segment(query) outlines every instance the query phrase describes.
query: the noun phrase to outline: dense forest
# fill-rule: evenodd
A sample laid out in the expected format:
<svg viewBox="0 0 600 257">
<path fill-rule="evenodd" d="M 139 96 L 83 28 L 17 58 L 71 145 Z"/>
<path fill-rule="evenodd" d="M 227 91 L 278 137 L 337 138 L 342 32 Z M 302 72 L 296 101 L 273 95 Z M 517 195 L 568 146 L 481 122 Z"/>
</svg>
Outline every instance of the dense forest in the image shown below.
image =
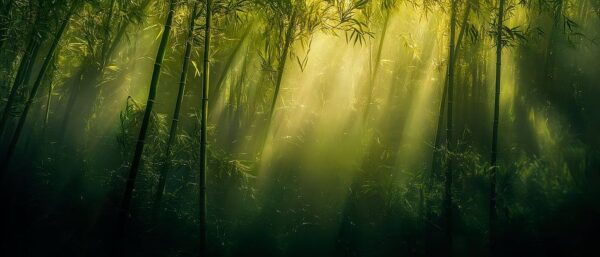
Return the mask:
<svg viewBox="0 0 600 257">
<path fill-rule="evenodd" d="M 17 256 L 304 256 L 594 256 L 600 239 L 600 115 L 596 112 L 600 105 L 600 0 L 0 0 L 0 256 Z"/>
</svg>

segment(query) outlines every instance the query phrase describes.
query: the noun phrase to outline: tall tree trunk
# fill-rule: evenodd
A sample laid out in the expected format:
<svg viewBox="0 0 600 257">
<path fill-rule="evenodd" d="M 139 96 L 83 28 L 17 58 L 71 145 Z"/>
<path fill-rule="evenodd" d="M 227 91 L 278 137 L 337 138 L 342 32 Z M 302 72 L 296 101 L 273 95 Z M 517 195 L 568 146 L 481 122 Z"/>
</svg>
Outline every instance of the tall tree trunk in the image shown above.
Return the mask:
<svg viewBox="0 0 600 257">
<path fill-rule="evenodd" d="M 375 86 L 376 78 L 377 77 L 381 62 L 381 58 L 385 41 L 385 39 L 389 25 L 390 18 L 391 14 L 391 10 L 387 10 L 382 31 L 378 46 L 377 53 L 375 59 L 374 67 L 372 68 L 372 72 L 370 80 L 370 84 L 368 86 L 368 95 L 366 103 L 365 112 L 363 115 L 363 119 L 366 121 L 370 110 L 370 106 L 372 101 Z"/>
<path fill-rule="evenodd" d="M 438 117 L 436 133 L 434 144 L 434 148 L 432 158 L 432 165 L 429 176 L 427 188 L 428 192 L 431 192 L 434 183 L 435 171 L 439 168 L 440 156 L 440 147 L 442 143 L 442 139 L 441 135 L 443 131 L 443 123 L 445 115 L 446 109 L 446 103 L 448 87 L 448 76 L 445 76 L 444 84 Z M 454 52 L 454 56 L 458 56 L 458 55 L 466 29 L 466 27 L 472 6 L 468 1 L 466 9 L 467 8 L 463 17 L 461 28 L 456 44 Z M 453 58 L 451 65 L 455 65 L 457 59 Z"/>
<path fill-rule="evenodd" d="M 440 105 L 437 124 L 436 134 L 435 138 L 430 171 L 426 187 L 428 194 L 432 193 L 436 172 L 436 170 L 440 167 L 441 157 L 441 150 L 443 125 L 446 109 L 448 88 L 449 84 L 449 74 L 448 72 L 445 77 L 445 78 Z M 466 29 L 466 27 L 472 7 L 470 2 L 466 2 L 466 9 L 462 20 L 461 27 L 458 38 L 455 45 L 453 45 L 453 51 L 451 60 L 448 63 L 448 71 L 449 73 L 450 66 L 455 66 L 457 58 L 453 58 L 458 55 Z M 425 224 L 431 221 L 432 217 L 430 200 L 425 200 L 424 214 L 427 215 L 423 218 L 428 220 L 422 223 Z M 425 241 L 430 241 L 430 232 L 425 232 Z"/>
<path fill-rule="evenodd" d="M 40 46 L 43 39 L 35 37 L 36 32 L 34 31 L 25 53 L 20 62 L 18 70 L 13 85 L 10 90 L 6 105 L 0 118 L 0 136 L 3 134 L 7 120 L 10 115 L 10 111 L 16 99 L 17 94 L 22 85 L 26 84 L 26 82 L 30 76 L 30 73 L 34 65 L 36 59 L 39 52 Z"/>
<path fill-rule="evenodd" d="M 447 100 L 448 104 L 447 111 L 447 121 L 446 142 L 448 154 L 447 155 L 447 163 L 445 175 L 444 196 L 444 214 L 447 252 L 450 257 L 452 254 L 453 231 L 452 222 L 452 206 L 453 160 L 454 143 L 453 140 L 453 115 L 454 93 L 454 65 L 450 65 L 454 62 L 455 54 L 455 43 L 457 0 L 452 0 L 451 3 L 450 34 L 449 56 L 448 77 L 448 85 Z"/>
<path fill-rule="evenodd" d="M 553 26 L 552 26 L 546 51 L 545 76 L 546 82 L 553 82 L 555 79 L 555 61 L 556 57 L 555 49 L 556 51 L 555 45 L 560 28 L 560 20 L 563 16 L 564 0 L 560 0 L 562 1 L 558 1 L 558 6 L 555 11 L 553 17 Z M 551 89 L 554 90 L 554 83 L 550 83 Z M 503 2 L 499 4 L 503 4 Z"/>
<path fill-rule="evenodd" d="M 113 12 L 115 4 L 115 0 L 111 0 L 108 12 L 103 23 L 104 28 L 104 40 L 110 42 L 110 33 L 111 29 L 110 29 L 112 21 L 113 16 Z M 108 43 L 103 43 L 101 49 L 101 67 L 106 67 L 108 62 L 110 58 L 109 45 Z M 124 24 L 126 25 L 130 24 L 128 22 Z M 122 28 L 126 30 L 126 27 Z"/>
<path fill-rule="evenodd" d="M 195 2 L 190 13 L 190 18 L 183 63 L 182 69 L 180 77 L 178 93 L 177 97 L 168 139 L 166 148 L 164 165 L 161 170 L 153 204 L 153 216 L 156 217 L 158 213 L 166 182 L 167 174 L 171 167 L 172 146 L 176 137 L 181 107 L 187 81 L 187 77 L 194 39 L 195 22 L 197 9 L 197 2 Z"/>
<path fill-rule="evenodd" d="M 79 3 L 73 2 L 62 24 L 57 33 L 39 72 L 36 80 L 32 87 L 27 101 L 18 122 L 14 133 L 10 141 L 7 152 L 0 167 L 0 180 L 3 177 L 14 152 L 20 136 L 29 111 L 36 95 L 38 89 L 42 83 L 46 72 L 52 61 L 55 52 L 64 32 L 67 28 L 72 15 L 78 6 L 82 6 Z"/>
<path fill-rule="evenodd" d="M 205 28 L 204 53 L 204 57 L 202 92 L 202 103 L 201 130 L 200 153 L 199 195 L 199 210 L 200 231 L 199 254 L 200 257 L 207 257 L 207 244 L 206 197 L 206 182 L 207 160 L 207 138 L 208 104 L 210 65 L 210 42 L 211 36 L 212 4 L 212 0 L 206 0 Z"/>
<path fill-rule="evenodd" d="M 43 122 L 41 137 L 41 141 L 44 143 L 46 142 L 46 138 L 49 120 L 51 101 L 52 103 L 52 95 L 54 87 L 53 85 L 54 83 L 56 68 L 56 63 L 57 63 L 56 59 L 53 59 L 53 63 L 51 65 L 51 70 L 46 72 L 49 72 L 50 75 L 51 74 L 47 80 L 48 89 L 45 104 L 43 107 L 43 112 L 42 116 Z"/>
<path fill-rule="evenodd" d="M 491 168 L 490 181 L 491 185 L 490 190 L 489 239 L 490 249 L 493 256 L 496 252 L 496 233 L 497 211 L 496 209 L 497 201 L 496 182 L 498 169 L 497 164 L 498 129 L 499 125 L 500 105 L 501 68 L 502 62 L 502 34 L 504 18 L 504 10 L 505 0 L 500 0 L 499 4 L 496 41 L 496 60 L 495 95 L 493 129 L 492 137 L 491 160 Z"/>
<path fill-rule="evenodd" d="M 58 137 L 58 142 L 64 142 L 64 138 L 67 133 L 68 125 L 70 121 L 71 114 L 76 102 L 79 95 L 81 89 L 81 85 L 83 81 L 82 76 L 87 73 L 87 66 L 80 69 L 75 78 L 74 84 L 70 91 L 69 95 L 65 109 L 64 115 L 61 123 L 60 130 Z M 84 60 L 89 60 L 89 58 L 85 58 Z M 90 63 L 87 61 L 83 63 Z"/>
<path fill-rule="evenodd" d="M 131 166 L 128 177 L 126 181 L 125 190 L 121 204 L 121 208 L 119 218 L 119 232 L 122 236 L 125 231 L 126 224 L 128 223 L 130 212 L 130 204 L 135 183 L 138 172 L 140 167 L 143 151 L 148 130 L 153 107 L 155 101 L 157 89 L 161 71 L 161 67 L 167 47 L 168 42 L 170 37 L 170 33 L 176 4 L 174 0 L 170 0 L 167 18 L 164 25 L 164 29 L 157 54 L 154 65 L 152 77 L 149 89 L 149 93 L 143 118 Z"/>
<path fill-rule="evenodd" d="M 236 106 L 236 113 L 234 117 L 235 119 L 236 125 L 234 128 L 235 134 L 233 134 L 233 136 L 237 136 L 238 129 L 241 128 L 243 119 L 242 114 L 243 116 L 242 110 L 243 110 L 242 106 L 244 101 L 244 84 L 247 78 L 249 58 L 246 56 L 242 65 L 241 72 L 236 91 L 239 95 L 237 99 Z"/>
<path fill-rule="evenodd" d="M 261 157 L 263 153 L 264 147 L 268 140 L 269 133 L 271 129 L 273 117 L 279 96 L 279 93 L 283 77 L 288 55 L 294 38 L 296 22 L 297 17 L 296 10 L 293 10 L 286 31 L 284 42 L 284 46 L 283 51 L 279 59 L 277 71 L 277 75 L 275 83 L 275 88 L 269 112 L 266 122 L 266 126 L 262 135 L 259 146 L 260 155 Z"/>
<path fill-rule="evenodd" d="M 288 53 L 289 55 L 290 48 L 293 42 L 293 38 L 294 38 L 297 15 L 295 9 L 291 16 L 286 32 L 284 46 L 282 54 L 280 58 L 277 71 L 277 75 L 274 94 L 271 105 L 268 122 L 269 125 L 266 130 L 269 131 L 271 122 L 273 116 L 279 95 L 280 88 L 286 64 Z"/>
</svg>

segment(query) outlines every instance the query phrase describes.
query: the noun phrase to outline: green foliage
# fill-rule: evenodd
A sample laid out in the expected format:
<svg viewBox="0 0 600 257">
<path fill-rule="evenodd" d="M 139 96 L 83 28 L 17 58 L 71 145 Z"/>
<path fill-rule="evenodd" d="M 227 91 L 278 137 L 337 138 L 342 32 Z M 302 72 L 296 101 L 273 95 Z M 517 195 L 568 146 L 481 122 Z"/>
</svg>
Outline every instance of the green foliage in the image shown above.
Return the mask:
<svg viewBox="0 0 600 257">
<path fill-rule="evenodd" d="M 208 120 L 207 216 L 210 250 L 217 256 L 445 256 L 445 171 L 451 159 L 453 164 L 451 204 L 455 256 L 481 256 L 487 254 L 490 216 L 491 173 L 496 170 L 499 256 L 547 256 L 549 252 L 582 257 L 581 249 L 592 249 L 598 213 L 599 119 L 597 114 L 600 2 L 567 0 L 507 0 L 502 28 L 498 29 L 498 0 L 213 0 L 209 74 L 203 74 L 206 8 L 204 0 L 177 0 L 161 71 L 138 178 L 135 182 L 128 235 L 124 239 L 129 256 L 194 256 L 198 240 L 201 118 Z M 25 107 L 30 104 L 31 112 L 19 133 L 23 135 L 16 145 L 2 181 L 5 209 L 15 212 L 2 217 L 11 237 L 2 242 L 24 254 L 40 256 L 47 254 L 105 256 L 112 243 L 114 221 L 146 108 L 145 102 L 169 1 L 145 0 L 1 0 L 0 5 L 0 108 L 8 114 L 0 153 L 4 154 Z M 497 166 L 490 167 L 496 52 L 498 34 L 503 57 L 499 109 Z M 454 68 L 453 130 L 445 134 L 447 111 L 438 112 L 449 65 Z M 182 72 L 187 81 L 173 143 L 167 146 Z M 456 3 L 455 60 L 448 58 L 451 3 Z M 202 80 L 210 74 L 207 117 L 200 117 Z M 158 215 L 154 216 L 153 202 L 162 173 L 167 179 Z M 59 41 L 55 38 L 73 4 L 80 5 Z M 190 72 L 181 71 L 186 44 L 192 42 Z M 57 49 L 44 77 L 40 70 L 54 41 Z M 446 138 L 455 139 L 452 152 L 441 144 Z M 28 98 L 37 77 L 39 93 Z M 189 22 L 194 22 L 193 38 L 189 39 Z M 37 43 L 39 55 L 32 54 Z"/>
</svg>

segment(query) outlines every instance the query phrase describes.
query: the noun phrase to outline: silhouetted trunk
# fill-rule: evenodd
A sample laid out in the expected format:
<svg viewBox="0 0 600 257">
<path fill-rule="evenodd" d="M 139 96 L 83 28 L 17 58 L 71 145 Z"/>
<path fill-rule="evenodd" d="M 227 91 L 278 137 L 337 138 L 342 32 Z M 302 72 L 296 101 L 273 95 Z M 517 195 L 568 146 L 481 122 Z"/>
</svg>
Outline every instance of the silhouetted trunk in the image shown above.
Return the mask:
<svg viewBox="0 0 600 257">
<path fill-rule="evenodd" d="M 426 189 L 428 194 L 432 193 L 436 174 L 436 171 L 441 167 L 441 150 L 443 125 L 446 109 L 448 88 L 449 84 L 449 73 L 447 73 L 445 77 L 438 117 L 437 126 L 431 164 L 431 168 L 427 182 Z M 456 64 L 458 53 L 459 52 L 466 29 L 466 27 L 472 7 L 468 1 L 466 4 L 466 9 L 463 17 L 459 34 L 456 44 L 451 46 L 453 50 L 451 54 L 452 58 L 448 61 L 448 72 L 450 72 L 450 66 L 455 66 Z M 424 219 L 426 219 L 423 224 L 431 223 L 433 219 L 431 209 L 431 203 L 429 198 L 424 201 L 425 206 L 424 209 Z M 431 240 L 431 232 L 428 228 L 425 233 L 425 241 L 428 242 Z M 425 251 L 431 253 L 432 249 L 428 249 Z M 452 9 L 456 12 L 456 7 Z M 457 14 L 453 13 L 453 17 Z"/>
<path fill-rule="evenodd" d="M 443 131 L 443 123 L 445 115 L 446 109 L 446 103 L 448 87 L 448 76 L 445 76 L 444 84 L 438 117 L 437 126 L 432 159 L 432 165 L 429 176 L 427 188 L 428 192 L 431 192 L 434 182 L 435 172 L 439 167 L 442 138 L 441 135 Z M 456 44 L 454 52 L 454 56 L 458 56 L 460 48 L 466 29 L 466 27 L 472 6 L 467 1 L 467 8 L 463 17 L 461 28 Z M 456 58 L 453 58 L 452 63 L 448 65 L 454 66 L 456 62 Z"/>
<path fill-rule="evenodd" d="M 75 77 L 76 78 L 69 94 L 68 100 L 66 105 L 61 124 L 58 139 L 59 142 L 64 142 L 64 138 L 66 134 L 67 128 L 70 121 L 71 114 L 79 95 L 81 89 L 81 85 L 83 82 L 82 76 L 86 73 L 87 66 L 82 68 L 81 68 Z M 89 60 L 89 58 L 85 58 L 84 60 Z M 89 63 L 88 61 L 84 63 Z"/>
<path fill-rule="evenodd" d="M 553 25 L 549 37 L 549 41 L 546 50 L 545 78 L 546 79 L 551 82 L 554 81 L 555 69 L 555 58 L 556 54 L 555 43 L 557 35 L 560 29 L 560 19 L 563 18 L 563 11 L 564 5 L 563 0 L 557 2 L 558 6 L 554 9 L 555 11 L 553 18 Z M 501 5 L 505 4 L 502 1 Z M 550 85 L 552 87 L 552 82 Z M 550 89 L 554 89 L 553 87 Z"/>
<path fill-rule="evenodd" d="M 175 6 L 175 0 L 170 0 L 167 18 L 165 22 L 164 29 L 156 57 L 151 81 L 149 89 L 149 93 L 143 118 L 130 170 L 126 182 L 123 198 L 121 204 L 121 208 L 119 218 L 119 233 L 123 234 L 130 215 L 130 204 L 135 183 L 137 177 L 141 162 L 143 151 L 148 130 L 153 107 L 155 101 L 157 88 L 161 71 L 161 67 L 167 47 L 170 35 L 171 27 L 173 19 Z"/>
<path fill-rule="evenodd" d="M 212 17 L 212 0 L 206 0 L 205 29 L 204 52 L 204 57 L 202 92 L 202 104 L 201 129 L 200 152 L 199 196 L 199 210 L 200 232 L 199 253 L 200 257 L 207 257 L 207 241 L 206 200 L 206 182 L 207 160 L 207 138 L 208 104 L 210 65 L 209 59 L 210 55 L 211 23 Z"/>
<path fill-rule="evenodd" d="M 447 134 L 446 138 L 447 152 L 447 163 L 445 175 L 444 194 L 444 202 L 443 206 L 445 225 L 447 254 L 452 256 L 452 243 L 453 239 L 452 218 L 452 206 L 453 160 L 454 145 L 453 138 L 453 115 L 454 93 L 454 65 L 450 65 L 454 63 L 456 19 L 457 4 L 457 0 L 452 0 L 451 3 L 450 36 L 449 54 L 448 79 L 448 93 L 447 122 Z"/>
<path fill-rule="evenodd" d="M 386 13 L 385 19 L 381 35 L 378 46 L 375 62 L 368 87 L 368 96 L 365 109 L 365 113 L 362 115 L 365 121 L 368 116 L 374 92 L 375 84 L 381 61 L 381 57 L 389 23 L 391 14 L 390 15 L 391 10 L 388 10 Z"/>
<path fill-rule="evenodd" d="M 259 142 L 260 142 L 259 149 L 261 157 L 263 149 L 269 138 L 269 133 L 271 129 L 273 117 L 275 112 L 275 108 L 279 97 L 279 93 L 282 81 L 288 55 L 292 44 L 294 39 L 296 20 L 296 10 L 294 10 L 291 15 L 285 35 L 283 51 L 280 57 L 277 70 L 277 75 L 275 84 L 275 88 L 268 116 L 267 115 L 266 126 L 263 131 L 262 137 Z"/>
<path fill-rule="evenodd" d="M 109 40 L 110 36 L 110 30 L 111 24 L 113 20 L 113 12 L 115 4 L 115 0 L 111 0 L 108 12 L 103 23 L 104 27 L 104 40 Z M 101 67 L 106 67 L 107 64 L 110 58 L 110 53 L 108 52 L 109 48 L 109 44 L 107 43 L 103 43 L 101 49 Z M 127 26 L 123 26 L 118 29 L 122 29 L 125 30 Z M 123 25 L 128 25 L 129 23 L 127 22 Z"/>
<path fill-rule="evenodd" d="M 248 57 L 246 56 L 242 65 L 242 67 L 239 81 L 238 82 L 237 88 L 236 92 L 240 95 L 237 97 L 236 108 L 236 112 L 233 118 L 236 125 L 234 129 L 235 133 L 236 134 L 232 134 L 232 136 L 237 136 L 238 129 L 242 127 L 243 116 L 243 112 L 242 114 L 244 99 L 243 101 L 244 84 L 247 78 L 248 70 Z"/>
<path fill-rule="evenodd" d="M 293 43 L 295 31 L 296 21 L 296 11 L 294 10 L 291 16 L 286 32 L 284 46 L 282 54 L 280 58 L 277 71 L 277 75 L 274 94 L 271 105 L 270 113 L 267 121 L 269 125 L 266 130 L 268 131 L 270 127 L 271 122 L 279 96 L 280 87 L 281 85 L 286 63 L 290 48 L 292 43 Z"/>
<path fill-rule="evenodd" d="M 168 139 L 166 148 L 164 165 L 161 170 L 153 204 L 153 216 L 156 217 L 158 213 L 166 182 L 167 174 L 171 167 L 172 146 L 176 137 L 181 107 L 187 81 L 187 77 L 194 39 L 194 34 L 197 6 L 197 2 L 195 2 L 190 14 L 190 20 L 184 56 L 177 97 Z"/>
<path fill-rule="evenodd" d="M 46 139 L 49 120 L 50 110 L 52 100 L 52 96 L 54 87 L 53 85 L 56 75 L 55 75 L 57 67 L 56 66 L 56 59 L 53 59 L 53 63 L 51 65 L 51 70 L 47 71 L 50 75 L 46 83 L 48 87 L 47 90 L 47 94 L 45 104 L 43 107 L 42 119 L 43 121 L 41 136 L 41 142 L 44 143 L 46 142 Z"/>
<path fill-rule="evenodd" d="M 36 36 L 36 31 L 34 31 L 26 49 L 25 54 L 21 60 L 17 72 L 13 85 L 10 89 L 9 95 L 1 117 L 0 118 L 0 136 L 3 134 L 8 118 L 10 115 L 10 111 L 16 99 L 18 92 L 22 85 L 27 84 L 24 82 L 27 82 L 36 59 L 39 52 L 40 46 L 43 39 Z"/>
<path fill-rule="evenodd" d="M 55 52 L 62 37 L 62 36 L 68 25 L 72 15 L 80 4 L 74 2 L 67 14 L 58 31 L 43 63 L 36 80 L 31 89 L 23 111 L 18 121 L 17 126 L 8 146 L 8 149 L 0 168 L 0 179 L 3 177 L 9 162 L 15 150 L 25 122 L 30 109 L 39 87 L 42 83 L 46 72 L 52 61 Z"/>
<path fill-rule="evenodd" d="M 500 90 L 501 76 L 502 54 L 502 36 L 504 13 L 504 8 L 505 0 L 500 0 L 499 4 L 496 41 L 496 60 L 495 94 L 493 128 L 491 155 L 491 165 L 490 184 L 491 182 L 490 193 L 489 242 L 492 255 L 495 255 L 496 251 L 496 231 L 497 213 L 496 206 L 497 202 L 496 183 L 498 166 L 497 168 L 497 155 L 498 135 L 500 104 Z"/>
</svg>

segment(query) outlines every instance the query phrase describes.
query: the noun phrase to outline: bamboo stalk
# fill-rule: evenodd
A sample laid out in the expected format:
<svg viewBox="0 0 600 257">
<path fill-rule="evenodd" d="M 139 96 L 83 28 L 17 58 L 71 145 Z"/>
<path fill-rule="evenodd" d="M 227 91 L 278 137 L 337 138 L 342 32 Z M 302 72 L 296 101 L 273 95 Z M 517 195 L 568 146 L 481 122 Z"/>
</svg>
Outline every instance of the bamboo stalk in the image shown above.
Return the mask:
<svg viewBox="0 0 600 257">
<path fill-rule="evenodd" d="M 279 93 L 286 64 L 287 58 L 293 41 L 295 30 L 297 15 L 295 9 L 291 16 L 286 32 L 283 52 L 280 57 L 279 64 L 277 72 L 277 77 L 274 94 L 272 101 L 271 106 L 268 122 L 269 126 L 267 127 L 267 131 L 269 130 L 271 122 L 279 96 Z"/>
<path fill-rule="evenodd" d="M 211 27 L 212 15 L 212 0 L 206 0 L 205 29 L 204 52 L 203 80 L 202 87 L 202 103 L 201 130 L 200 153 L 199 195 L 199 213 L 200 229 L 199 256 L 203 257 L 207 256 L 207 242 L 206 199 L 206 182 L 207 160 L 207 135 L 209 83 L 210 81 L 210 64 L 209 60 L 210 56 Z"/>
<path fill-rule="evenodd" d="M 175 0 L 170 0 L 167 18 L 166 19 L 162 36 L 155 61 L 149 91 L 146 107 L 137 141 L 135 150 L 130 170 L 126 182 L 125 190 L 121 204 L 121 208 L 119 216 L 119 233 L 123 234 L 125 231 L 126 225 L 129 219 L 130 211 L 130 204 L 136 179 L 140 168 L 143 151 L 152 113 L 153 106 L 155 101 L 158 84 L 160 78 L 161 68 L 162 64 L 169 40 L 176 2 L 175 4 Z"/>
<path fill-rule="evenodd" d="M 504 18 L 504 10 L 505 0 L 500 0 L 499 4 L 496 41 L 496 65 L 495 88 L 494 117 L 493 121 L 492 144 L 491 153 L 490 196 L 489 239 L 490 249 L 492 256 L 496 254 L 496 234 L 497 212 L 496 208 L 497 200 L 496 184 L 498 167 L 497 164 L 497 154 L 500 106 L 501 67 L 502 65 L 502 34 Z"/>
<path fill-rule="evenodd" d="M 37 31 L 33 31 L 31 39 L 26 49 L 25 54 L 21 60 L 14 83 L 10 90 L 6 105 L 0 118 L 0 136 L 3 134 L 8 118 L 10 115 L 10 111 L 16 99 L 17 94 L 22 85 L 24 85 L 28 83 L 31 71 L 39 52 L 40 48 L 41 42 L 43 42 L 43 38 L 36 39 L 35 35 Z"/>
<path fill-rule="evenodd" d="M 452 207 L 453 197 L 452 193 L 453 175 L 453 159 L 452 155 L 454 150 L 453 133 L 453 115 L 454 93 L 454 65 L 449 65 L 448 68 L 448 91 L 447 100 L 448 104 L 447 111 L 447 132 L 446 143 L 448 152 L 447 159 L 447 163 L 445 175 L 444 192 L 444 198 L 443 203 L 446 238 L 447 255 L 452 256 L 453 231 L 452 220 Z M 449 55 L 449 63 L 452 64 L 454 62 L 455 54 L 456 20 L 457 4 L 457 0 L 452 0 L 451 3 L 450 36 Z"/>
<path fill-rule="evenodd" d="M 370 81 L 368 92 L 368 97 L 366 103 L 365 111 L 363 115 L 363 119 L 365 122 L 368 117 L 370 110 L 371 103 L 373 99 L 376 78 L 379 72 L 381 62 L 381 58 L 385 41 L 386 36 L 389 25 L 391 14 L 391 10 L 388 10 L 386 15 L 382 32 L 381 37 L 379 41 L 377 52 L 373 69 L 371 76 Z"/>
<path fill-rule="evenodd" d="M 48 52 L 45 60 L 33 85 L 28 98 L 25 104 L 25 107 L 20 116 L 14 133 L 9 144 L 8 149 L 0 168 L 0 179 L 2 179 L 5 173 L 9 163 L 14 153 L 28 114 L 38 89 L 44 80 L 45 74 L 52 60 L 64 32 L 68 26 L 71 17 L 77 8 L 82 5 L 78 3 L 73 3 L 59 29 Z"/>
<path fill-rule="evenodd" d="M 180 78 L 177 97 L 168 139 L 166 149 L 164 165 L 161 170 L 153 204 L 153 216 L 156 217 L 164 192 L 167 175 L 171 167 L 172 148 L 176 135 L 183 98 L 187 81 L 187 77 L 194 39 L 195 20 L 196 18 L 197 3 L 196 1 L 190 13 L 190 17 L 188 33 Z"/>
<path fill-rule="evenodd" d="M 436 135 L 434 143 L 434 149 L 432 159 L 432 166 L 430 171 L 430 175 L 428 183 L 428 191 L 432 190 L 435 171 L 439 162 L 439 157 L 441 141 L 442 137 L 441 136 L 443 129 L 443 121 L 445 116 L 446 108 L 446 104 L 448 84 L 448 76 L 445 76 L 444 86 L 443 88 L 442 97 L 440 105 L 437 124 Z M 465 29 L 471 9 L 471 5 L 467 2 L 467 8 L 464 15 L 460 32 L 455 46 L 454 55 L 457 57 L 464 37 Z M 456 65 L 456 58 L 454 58 L 453 63 L 448 65 Z"/>
</svg>

